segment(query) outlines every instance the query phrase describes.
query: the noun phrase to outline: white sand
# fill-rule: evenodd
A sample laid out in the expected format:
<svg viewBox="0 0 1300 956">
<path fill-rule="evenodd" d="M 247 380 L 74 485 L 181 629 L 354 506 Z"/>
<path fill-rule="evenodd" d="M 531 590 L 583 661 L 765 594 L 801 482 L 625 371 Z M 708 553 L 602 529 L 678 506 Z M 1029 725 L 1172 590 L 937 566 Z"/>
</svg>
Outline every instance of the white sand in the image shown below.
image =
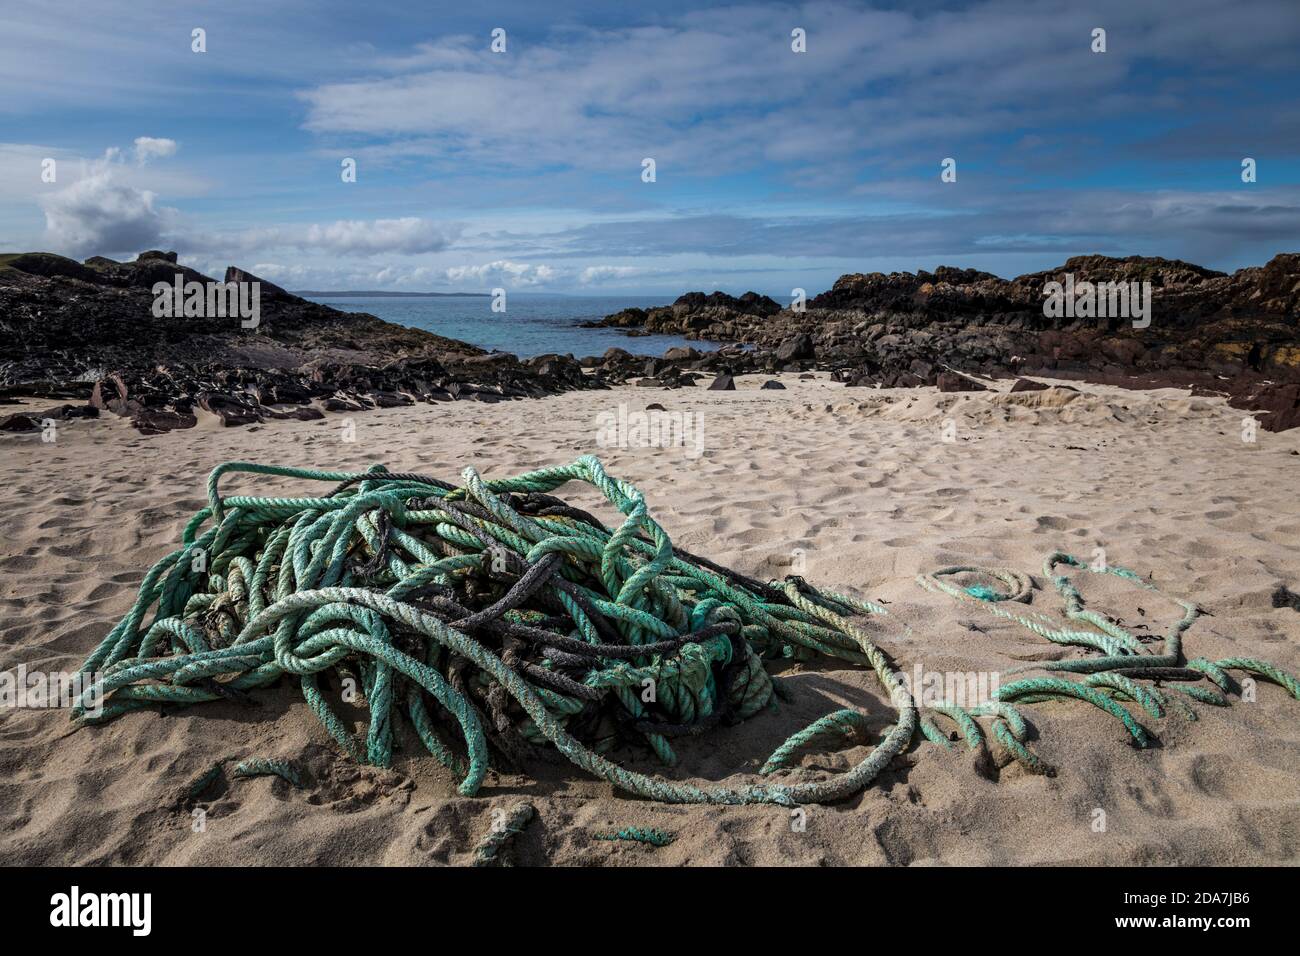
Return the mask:
<svg viewBox="0 0 1300 956">
<path fill-rule="evenodd" d="M 1015 625 L 916 586 L 915 574 L 946 564 L 1006 565 L 1040 576 L 1044 555 L 1059 547 L 1090 561 L 1094 548 L 1208 610 L 1185 639 L 1187 656 L 1253 655 L 1300 672 L 1300 612 L 1271 606 L 1276 584 L 1300 590 L 1300 430 L 1241 441 L 1241 412 L 1173 390 L 1138 393 L 1098 387 L 1014 395 L 855 390 L 784 376 L 788 391 L 761 391 L 747 378 L 736 393 L 631 388 L 496 405 L 461 403 L 358 413 L 355 443 L 341 442 L 343 417 L 224 430 L 207 416 L 198 429 L 144 438 L 118 419 L 63 424 L 53 445 L 34 435 L 0 436 L 0 668 L 73 669 L 127 608 L 146 568 L 174 547 L 186 519 L 203 504 L 206 473 L 227 458 L 351 470 L 374 463 L 453 478 L 469 463 L 491 478 L 599 453 L 610 473 L 636 482 L 675 543 L 762 578 L 787 575 L 802 548 L 805 578 L 889 603 L 881 644 L 905 671 L 992 671 L 1062 653 Z M 1032 777 L 1014 764 L 985 777 L 966 752 L 918 743 L 861 796 L 831 807 L 808 807 L 806 831 L 793 832 L 787 811 L 772 807 L 679 807 L 626 798 L 565 762 L 534 761 L 520 776 L 490 775 L 479 798 L 457 797 L 452 777 L 409 741 L 391 772 L 351 766 L 287 682 L 250 709 L 221 701 L 165 717 L 140 713 L 69 736 L 66 711 L 0 710 L 0 858 L 7 863 L 464 863 L 497 809 L 527 795 L 540 815 L 517 842 L 521 862 L 708 864 L 767 863 L 1260 863 L 1300 859 L 1300 702 L 1260 681 L 1256 701 L 1155 720 L 1130 707 L 1160 741 L 1144 752 L 1131 747 L 1119 722 L 1084 703 L 1028 705 L 1036 749 L 1059 773 Z M 856 705 L 886 724 L 891 713 L 872 675 L 832 662 L 782 669 L 794 699 L 780 710 L 681 744 L 680 779 L 747 781 L 786 735 L 839 705 Z M 650 402 L 703 415 L 704 450 L 597 448 L 597 417 L 623 403 L 634 413 Z M 178 790 L 222 757 L 279 756 L 301 760 L 318 783 L 305 792 L 268 778 L 235 782 L 211 802 L 204 833 L 174 807 Z M 1082 576 L 1089 604 L 1159 634 L 1179 609 L 1160 596 Z M 678 834 L 666 850 L 591 840 L 591 833 L 631 825 L 656 826 Z M 813 777 L 848 768 L 867 752 L 806 755 L 797 774 Z M 223 490 L 302 486 L 238 475 Z M 1033 608 L 1055 615 L 1060 604 L 1052 590 L 1035 592 Z M 653 758 L 627 748 L 617 758 L 653 773 Z M 945 418 L 955 425 L 955 442 L 940 441 Z M 1106 832 L 1094 831 L 1095 810 L 1106 812 Z"/>
</svg>

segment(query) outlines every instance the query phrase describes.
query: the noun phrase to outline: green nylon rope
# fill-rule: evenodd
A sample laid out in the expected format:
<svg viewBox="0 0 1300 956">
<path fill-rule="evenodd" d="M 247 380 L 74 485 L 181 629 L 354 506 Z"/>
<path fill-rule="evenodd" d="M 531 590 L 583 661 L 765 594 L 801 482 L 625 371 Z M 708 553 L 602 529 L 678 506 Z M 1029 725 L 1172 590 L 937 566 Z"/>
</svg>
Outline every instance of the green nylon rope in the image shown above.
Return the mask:
<svg viewBox="0 0 1300 956">
<path fill-rule="evenodd" d="M 1046 557 L 1043 571 L 1063 600 L 1063 612 L 1070 621 L 1092 626 L 1090 630 L 1064 627 L 1045 614 L 1012 611 L 999 605 L 1029 602 L 1033 586 L 1028 576 L 1009 569 L 949 566 L 915 579 L 925 589 L 977 604 L 989 612 L 1015 622 L 1052 643 L 1090 648 L 1103 656 L 1034 663 L 1013 668 L 1009 673 L 1034 669 L 1087 675 L 1080 682 L 1058 677 L 1025 678 L 999 687 L 994 700 L 967 709 L 947 701 L 927 709 L 954 721 L 972 749 L 984 746 L 984 735 L 975 717 L 997 715 L 992 732 L 1004 749 L 1029 770 L 1041 770 L 1041 761 L 1024 747 L 1025 729 L 1022 716 L 1007 703 L 1013 700 L 1023 704 L 1072 699 L 1087 701 L 1121 721 L 1139 748 L 1149 744 L 1150 734 L 1117 700 L 1133 701 L 1153 718 L 1161 718 L 1171 708 L 1192 721 L 1198 719 L 1195 710 L 1176 693 L 1213 706 L 1228 706 L 1224 693 L 1232 689 L 1227 670 L 1240 670 L 1279 684 L 1300 701 L 1300 683 L 1293 675 L 1267 662 L 1252 658 L 1183 659 L 1182 636 L 1202 613 L 1195 604 L 1175 598 L 1184 613 L 1167 628 L 1160 653 L 1148 653 L 1138 638 L 1107 616 L 1086 608 L 1081 592 L 1067 575 L 1055 572 L 1058 566 L 1119 577 L 1150 592 L 1159 590 L 1126 567 L 1089 565 L 1059 550 Z M 921 726 L 927 738 L 951 750 L 951 743 L 927 716 Z M 957 575 L 978 575 L 993 583 L 962 585 L 956 582 Z M 1183 682 L 1197 676 L 1197 671 L 1217 687 L 1218 691 Z M 1163 687 L 1138 681 L 1169 682 Z"/>
<path fill-rule="evenodd" d="M 1183 659 L 1181 640 L 1201 611 L 1186 601 L 1157 654 L 1111 619 L 1085 607 L 1081 593 L 1058 566 L 1110 573 L 1155 591 L 1127 568 L 1095 569 L 1060 551 L 1048 556 L 1043 570 L 1062 597 L 1067 624 L 1018 606 L 1029 603 L 1033 582 L 1018 571 L 957 566 L 917 578 L 924 587 L 972 602 L 1057 644 L 1081 647 L 1097 655 L 1016 667 L 1083 676 L 1028 677 L 1000 687 L 994 699 L 966 708 L 947 700 L 922 715 L 902 678 L 863 625 L 885 608 L 791 579 L 763 584 L 678 553 L 634 485 L 608 475 L 597 458 L 586 456 L 569 464 L 491 481 L 466 468 L 459 486 L 373 467 L 362 474 L 228 461 L 212 471 L 207 487 L 208 504 L 187 523 L 179 547 L 148 570 L 133 606 L 81 665 L 95 681 L 73 713 L 82 724 L 106 721 L 140 709 L 234 699 L 283 680 L 296 680 L 310 709 L 349 757 L 387 767 L 406 724 L 423 748 L 457 776 L 462 795 L 481 791 L 493 751 L 551 745 L 578 766 L 626 791 L 665 802 L 794 804 L 838 800 L 863 790 L 920 733 L 937 744 L 952 746 L 933 718 L 951 719 L 973 750 L 986 746 L 979 718 L 990 718 L 992 740 L 1029 771 L 1051 772 L 1029 749 L 1021 705 L 1066 699 L 1085 700 L 1119 720 L 1140 747 L 1151 735 L 1118 701 L 1132 701 L 1155 719 L 1172 709 L 1195 720 L 1189 699 L 1223 707 L 1234 669 L 1278 683 L 1300 700 L 1300 681 L 1257 658 Z M 603 756 L 618 740 L 640 740 L 670 766 L 676 759 L 671 737 L 703 733 L 720 720 L 744 720 L 776 704 L 764 660 L 823 655 L 873 669 L 897 714 L 868 755 L 851 770 L 815 781 L 698 787 L 632 771 Z M 762 775 L 787 772 L 802 748 L 869 738 L 868 716 L 850 708 L 831 713 L 786 740 L 761 768 Z M 220 494 L 220 478 L 233 473 L 343 483 L 326 495 L 264 497 Z M 612 529 L 549 494 L 572 480 L 594 486 L 624 518 Z M 364 702 L 370 718 L 362 741 L 336 711 L 331 699 L 344 687 Z M 272 773 L 301 786 L 288 762 L 260 760 L 239 765 L 235 776 Z M 957 585 L 958 574 L 983 574 L 990 584 Z M 1216 689 L 1186 683 L 1200 674 Z"/>
<path fill-rule="evenodd" d="M 501 851 L 512 841 L 514 837 L 523 831 L 536 814 L 534 805 L 526 801 L 520 801 L 512 806 L 498 827 L 496 823 L 475 848 L 473 856 L 473 867 L 489 867 L 502 864 Z"/>
<path fill-rule="evenodd" d="M 238 763 L 234 769 L 233 776 L 243 778 L 263 776 L 278 776 L 295 787 L 301 788 L 303 784 L 300 776 L 295 766 L 287 760 L 264 758 L 255 758 Z"/>
<path fill-rule="evenodd" d="M 593 834 L 593 839 L 605 841 L 621 841 L 638 842 L 660 848 L 670 845 L 675 839 L 675 834 L 655 828 L 626 827 L 614 832 Z"/>
<path fill-rule="evenodd" d="M 844 739 L 855 740 L 865 735 L 869 728 L 868 718 L 860 712 L 850 709 L 843 709 L 827 715 L 815 721 L 802 731 L 792 736 L 771 755 L 761 771 L 766 774 L 790 765 L 797 750 L 814 743 Z"/>
<path fill-rule="evenodd" d="M 491 481 L 466 468 L 460 485 L 388 472 L 378 464 L 362 474 L 228 461 L 213 470 L 207 482 L 208 504 L 186 524 L 180 545 L 147 572 L 133 606 L 81 665 L 104 704 L 96 713 L 85 696 L 73 717 L 84 723 L 103 722 L 140 709 L 236 699 L 284 679 L 297 682 L 310 709 L 351 758 L 390 767 L 402 724 L 409 725 L 423 748 L 457 775 L 462 795 L 479 793 L 494 750 L 551 745 L 578 766 L 630 793 L 668 802 L 797 804 L 841 799 L 863 790 L 910 742 L 919 720 L 910 692 L 860 621 L 885 609 L 835 592 L 820 592 L 798 579 L 762 584 L 680 555 L 634 485 L 608 475 L 598 459 L 588 455 L 569 464 Z M 847 772 L 816 781 L 698 787 L 632 771 L 601 755 L 618 739 L 641 740 L 669 765 L 676 759 L 669 737 L 706 732 L 719 719 L 742 720 L 776 704 L 763 659 L 824 654 L 873 669 L 898 715 L 864 760 Z M 816 722 L 778 749 L 761 773 L 788 769 L 795 749 L 828 739 L 865 736 L 866 716 L 842 711 Z M 221 494 L 221 478 L 237 473 L 342 484 L 329 494 L 292 497 Z M 624 517 L 612 529 L 548 494 L 571 480 L 589 483 Z M 344 687 L 366 704 L 370 720 L 362 742 L 330 701 Z M 531 594 L 509 597 L 530 573 L 540 575 Z M 288 776 L 264 761 L 259 770 Z"/>
</svg>

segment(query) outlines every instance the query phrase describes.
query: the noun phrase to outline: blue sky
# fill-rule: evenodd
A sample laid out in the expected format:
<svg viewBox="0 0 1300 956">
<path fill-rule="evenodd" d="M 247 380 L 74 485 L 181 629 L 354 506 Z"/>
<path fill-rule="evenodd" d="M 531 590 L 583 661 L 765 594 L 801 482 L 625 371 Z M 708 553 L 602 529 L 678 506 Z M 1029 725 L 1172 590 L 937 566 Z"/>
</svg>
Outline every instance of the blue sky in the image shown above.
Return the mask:
<svg viewBox="0 0 1300 956">
<path fill-rule="evenodd" d="M 1055 2 L 726 4 L 527 2 L 204 2 L 4 0 L 0 23 L 0 248 L 125 257 L 147 248 L 177 249 L 184 262 L 213 274 L 233 262 L 289 287 L 674 294 L 690 289 L 817 293 L 847 272 L 968 266 L 1012 277 L 1084 253 L 1164 255 L 1230 271 L 1300 247 L 1300 4 L 1296 0 Z M 1242 158 L 1257 160 L 1258 182 L 1241 182 Z M 940 162 L 957 160 L 957 182 L 940 182 Z M 207 53 L 191 52 L 192 29 L 206 30 Z M 354 157 L 358 181 L 343 183 L 340 162 Z M 1106 29 L 1106 53 L 1092 53 L 1092 30 Z M 493 29 L 506 30 L 506 52 L 490 51 Z M 806 30 L 806 53 L 791 51 L 793 29 Z M 656 182 L 641 181 L 643 158 L 656 160 Z M 56 182 L 41 182 L 44 158 L 56 160 Z"/>
</svg>

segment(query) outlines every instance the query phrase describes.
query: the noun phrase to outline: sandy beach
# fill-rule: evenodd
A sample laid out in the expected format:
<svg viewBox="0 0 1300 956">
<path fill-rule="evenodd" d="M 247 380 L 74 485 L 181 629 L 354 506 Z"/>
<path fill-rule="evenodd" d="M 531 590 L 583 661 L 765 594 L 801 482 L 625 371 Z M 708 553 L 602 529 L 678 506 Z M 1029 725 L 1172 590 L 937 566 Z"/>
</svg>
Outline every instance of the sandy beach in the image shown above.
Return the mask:
<svg viewBox="0 0 1300 956">
<path fill-rule="evenodd" d="M 177 543 L 212 467 L 231 459 L 359 471 L 372 463 L 455 479 L 468 464 L 496 478 L 597 453 L 610 473 L 636 483 L 674 543 L 765 581 L 798 572 L 812 582 L 886 604 L 878 642 L 902 670 L 995 672 L 1062 651 L 980 607 L 921 589 L 914 577 L 950 563 L 1008 567 L 1034 575 L 1033 611 L 1060 617 L 1060 600 L 1042 576 L 1043 557 L 1057 548 L 1088 560 L 1097 548 L 1161 588 L 1160 595 L 1084 574 L 1084 599 L 1141 633 L 1160 634 L 1181 612 L 1169 596 L 1191 599 L 1207 611 L 1184 636 L 1187 657 L 1254 656 L 1300 671 L 1300 613 L 1276 595 L 1300 589 L 1300 430 L 1242 440 L 1242 412 L 1177 389 L 1137 392 L 1073 383 L 1080 390 L 947 394 L 929 389 L 857 389 L 784 375 L 785 390 L 759 390 L 763 377 L 742 377 L 735 392 L 633 388 L 496 404 L 468 402 L 378 410 L 355 415 L 355 441 L 343 441 L 345 416 L 226 429 L 205 414 L 198 428 L 144 438 L 119 419 L 62 423 L 53 444 L 35 434 L 0 437 L 0 669 L 73 670 L 128 608 L 146 569 Z M 1259 681 L 1254 701 L 1196 708 L 1200 720 L 1142 718 L 1157 741 L 1140 751 L 1115 720 L 1083 702 L 1028 704 L 1033 749 L 1058 770 L 1053 777 L 978 766 L 970 753 L 918 740 L 857 798 L 805 809 L 805 828 L 792 827 L 790 811 L 774 806 L 671 806 L 625 796 L 561 759 L 533 759 L 516 774 L 490 773 L 478 797 L 458 797 L 454 779 L 402 730 L 392 770 L 358 767 L 342 754 L 289 682 L 259 693 L 256 708 L 223 701 L 163 715 L 142 712 L 71 733 L 66 710 L 0 710 L 0 857 L 8 864 L 466 864 L 496 811 L 528 798 L 539 816 L 515 841 L 514 858 L 524 864 L 1278 864 L 1300 859 L 1300 705 L 1279 686 Z M 860 708 L 885 727 L 893 712 L 870 672 L 825 660 L 773 667 L 789 698 L 779 709 L 680 743 L 681 766 L 665 772 L 645 749 L 619 748 L 619 762 L 679 780 L 753 782 L 766 756 L 790 734 L 836 707 Z M 696 415 L 703 439 L 696 449 L 598 447 L 598 416 L 655 404 Z M 206 828 L 195 833 L 177 794 L 218 759 L 288 757 L 306 769 L 311 785 L 296 790 L 275 777 L 232 781 L 206 802 Z M 806 753 L 791 776 L 811 780 L 849 768 L 866 750 Z M 677 835 L 666 848 L 593 839 L 593 834 L 629 826 L 656 827 Z M 303 482 L 233 475 L 223 492 L 302 489 Z M 556 492 L 612 521 L 592 490 L 571 485 Z"/>
</svg>

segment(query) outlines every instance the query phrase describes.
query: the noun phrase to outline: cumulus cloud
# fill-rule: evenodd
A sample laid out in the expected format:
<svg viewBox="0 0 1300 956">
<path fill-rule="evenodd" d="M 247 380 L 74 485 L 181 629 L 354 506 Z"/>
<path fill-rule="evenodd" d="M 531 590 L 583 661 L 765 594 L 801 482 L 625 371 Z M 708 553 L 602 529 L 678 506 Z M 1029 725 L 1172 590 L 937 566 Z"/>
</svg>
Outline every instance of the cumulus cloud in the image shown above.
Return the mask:
<svg viewBox="0 0 1300 956">
<path fill-rule="evenodd" d="M 133 144 L 134 167 L 120 148 L 108 148 L 102 158 L 84 165 L 74 184 L 39 198 L 46 220 L 45 240 L 50 248 L 80 257 L 97 254 L 126 255 L 160 245 L 209 256 L 219 254 L 240 258 L 287 250 L 340 257 L 413 256 L 443 251 L 453 244 L 463 227 L 454 223 L 442 223 L 418 217 L 272 225 L 230 232 L 198 232 L 185 226 L 177 210 L 159 204 L 156 193 L 137 184 L 146 174 L 137 167 L 176 154 L 176 141 L 140 136 Z M 544 273 L 529 272 L 525 281 L 544 281 Z"/>
<path fill-rule="evenodd" d="M 40 198 L 46 221 L 45 238 L 50 249 L 78 257 L 94 255 L 127 255 L 157 245 L 176 215 L 176 210 L 157 205 L 155 193 L 123 181 L 121 175 L 122 156 L 116 148 L 107 150 L 103 158 L 87 165 L 86 173 L 68 187 Z"/>
<path fill-rule="evenodd" d="M 507 260 L 498 260 L 486 264 L 457 266 L 445 269 L 445 276 L 451 283 L 480 284 L 496 284 L 516 288 L 548 285 L 560 277 L 553 267 L 542 264 L 535 265 Z"/>
</svg>

